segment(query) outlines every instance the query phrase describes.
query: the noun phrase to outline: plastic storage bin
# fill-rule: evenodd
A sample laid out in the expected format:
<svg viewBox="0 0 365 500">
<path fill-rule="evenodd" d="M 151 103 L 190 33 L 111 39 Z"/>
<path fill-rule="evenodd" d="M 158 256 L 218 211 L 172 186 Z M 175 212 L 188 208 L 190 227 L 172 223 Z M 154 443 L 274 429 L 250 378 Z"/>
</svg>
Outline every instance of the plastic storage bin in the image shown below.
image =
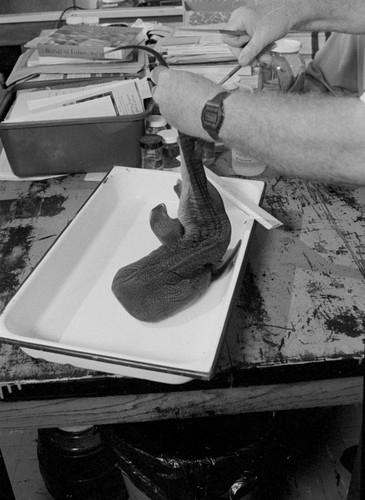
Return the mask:
<svg viewBox="0 0 365 500">
<path fill-rule="evenodd" d="M 131 167 L 140 167 L 141 163 L 140 139 L 145 133 L 145 119 L 152 113 L 153 101 L 147 102 L 146 111 L 140 114 L 100 118 L 101 117 L 31 122 L 18 122 L 14 123 L 3 121 L 16 96 L 17 89 L 15 86 L 3 91 L 0 106 L 0 137 L 13 173 L 20 177 L 109 171 L 116 165 Z"/>
</svg>

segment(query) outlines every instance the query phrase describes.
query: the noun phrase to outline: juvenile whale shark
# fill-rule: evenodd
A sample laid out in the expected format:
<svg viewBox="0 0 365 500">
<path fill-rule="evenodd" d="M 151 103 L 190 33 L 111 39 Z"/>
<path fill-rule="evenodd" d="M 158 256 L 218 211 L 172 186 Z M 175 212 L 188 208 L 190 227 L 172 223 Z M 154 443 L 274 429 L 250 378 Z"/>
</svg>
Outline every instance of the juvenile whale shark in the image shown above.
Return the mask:
<svg viewBox="0 0 365 500">
<path fill-rule="evenodd" d="M 111 288 L 116 298 L 131 315 L 140 321 L 153 322 L 160 321 L 187 307 L 201 296 L 215 279 L 222 275 L 232 262 L 239 248 L 240 241 L 226 259 L 224 258 L 231 239 L 231 226 L 221 196 L 212 184 L 207 181 L 201 157 L 197 152 L 197 139 L 179 132 L 179 141 L 182 155 L 181 178 L 173 188 L 179 198 L 177 218 L 172 218 L 168 215 L 166 207 L 162 202 L 150 211 L 150 227 L 161 243 L 159 247 L 144 257 L 119 269 L 113 280 Z"/>
</svg>

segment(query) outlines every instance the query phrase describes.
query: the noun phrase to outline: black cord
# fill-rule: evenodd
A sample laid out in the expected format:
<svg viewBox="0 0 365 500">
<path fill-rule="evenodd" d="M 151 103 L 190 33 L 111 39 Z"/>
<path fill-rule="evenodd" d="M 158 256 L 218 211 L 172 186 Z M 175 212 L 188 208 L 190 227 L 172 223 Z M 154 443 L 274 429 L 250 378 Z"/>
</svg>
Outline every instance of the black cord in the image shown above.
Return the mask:
<svg viewBox="0 0 365 500">
<path fill-rule="evenodd" d="M 148 52 L 154 56 L 162 66 L 168 67 L 168 65 L 163 56 L 155 50 L 150 47 L 142 45 L 126 45 L 124 46 L 119 46 L 107 51 L 106 54 L 119 50 L 132 48 L 133 49 L 142 50 Z"/>
<path fill-rule="evenodd" d="M 73 0 L 73 6 L 66 8 L 63 10 L 57 22 L 56 27 L 57 29 L 60 28 L 62 23 L 64 14 L 69 11 L 72 10 L 84 10 L 84 9 L 75 5 L 76 1 L 77 0 Z"/>
</svg>

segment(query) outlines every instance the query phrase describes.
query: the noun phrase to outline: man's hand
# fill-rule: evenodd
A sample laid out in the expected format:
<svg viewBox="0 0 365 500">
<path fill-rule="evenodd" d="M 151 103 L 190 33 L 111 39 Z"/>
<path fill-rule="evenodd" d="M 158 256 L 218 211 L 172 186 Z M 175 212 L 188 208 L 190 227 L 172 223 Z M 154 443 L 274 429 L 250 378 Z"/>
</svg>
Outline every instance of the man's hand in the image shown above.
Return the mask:
<svg viewBox="0 0 365 500">
<path fill-rule="evenodd" d="M 208 139 L 208 135 L 203 129 L 201 125 L 201 112 L 207 100 L 222 91 L 222 87 L 199 75 L 190 72 L 178 70 L 172 70 L 162 67 L 158 67 L 151 72 L 151 77 L 156 86 L 153 90 L 153 98 L 159 106 L 161 113 L 170 125 L 187 134 Z"/>
<path fill-rule="evenodd" d="M 251 63 L 256 57 L 261 52 L 269 45 L 276 40 L 284 37 L 290 30 L 294 21 L 288 8 L 288 3 L 283 0 L 246 0 L 244 5 L 234 11 L 231 16 L 226 26 L 227 29 L 238 30 L 245 30 L 249 36 L 240 36 L 222 35 L 222 41 L 230 46 L 232 52 L 237 58 L 240 65 L 245 66 Z"/>
<path fill-rule="evenodd" d="M 307 31 L 331 31 L 356 34 L 364 34 L 365 18 L 365 0 L 240 0 L 240 7 L 233 12 L 226 26 L 227 29 L 244 30 L 248 33 L 248 37 L 226 35 L 222 35 L 222 41 L 230 45 L 232 52 L 237 58 L 241 66 L 245 66 L 251 63 L 264 48 L 279 39 L 285 37 L 290 30 Z M 248 44 L 244 48 L 243 45 L 249 40 Z"/>
</svg>

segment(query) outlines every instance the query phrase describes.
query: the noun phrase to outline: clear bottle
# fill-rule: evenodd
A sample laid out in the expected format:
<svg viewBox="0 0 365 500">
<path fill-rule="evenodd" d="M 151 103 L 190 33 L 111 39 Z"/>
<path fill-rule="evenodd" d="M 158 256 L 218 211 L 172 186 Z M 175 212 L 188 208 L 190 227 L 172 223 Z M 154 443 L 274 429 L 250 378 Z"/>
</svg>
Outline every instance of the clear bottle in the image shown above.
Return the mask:
<svg viewBox="0 0 365 500">
<path fill-rule="evenodd" d="M 161 115 L 151 115 L 146 118 L 146 134 L 157 134 L 161 131 L 166 129 L 167 127 L 167 122 L 165 118 Z"/>
<path fill-rule="evenodd" d="M 246 177 L 251 177 L 260 175 L 266 170 L 266 165 L 253 157 L 247 155 L 243 153 L 235 148 L 232 148 L 232 168 L 234 172 L 238 175 Z"/>
<path fill-rule="evenodd" d="M 166 170 L 174 170 L 178 169 L 181 165 L 180 158 L 180 149 L 178 143 L 178 133 L 176 129 L 167 129 L 159 132 L 158 135 L 162 136 L 163 144 L 163 168 Z"/>
<path fill-rule="evenodd" d="M 258 91 L 263 92 L 290 93 L 303 91 L 305 75 L 306 64 L 304 59 L 300 52 L 301 43 L 297 40 L 285 38 L 276 41 L 276 46 L 269 52 L 261 56 L 259 63 L 258 86 Z"/>
<path fill-rule="evenodd" d="M 141 153 L 141 164 L 142 168 L 148 169 L 161 170 L 163 169 L 163 144 L 162 137 L 156 134 L 149 134 L 144 136 L 140 139 Z"/>
</svg>

